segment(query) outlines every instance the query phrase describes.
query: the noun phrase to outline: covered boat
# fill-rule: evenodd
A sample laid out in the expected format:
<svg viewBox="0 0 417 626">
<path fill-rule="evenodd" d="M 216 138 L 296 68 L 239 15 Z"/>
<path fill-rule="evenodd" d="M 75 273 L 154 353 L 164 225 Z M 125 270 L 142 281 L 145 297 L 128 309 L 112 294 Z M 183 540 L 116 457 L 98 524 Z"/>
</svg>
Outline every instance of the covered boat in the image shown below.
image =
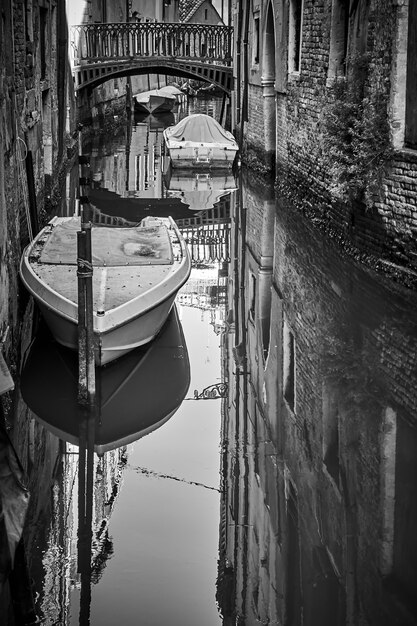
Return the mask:
<svg viewBox="0 0 417 626">
<path fill-rule="evenodd" d="M 172 218 L 159 218 L 147 217 L 136 227 L 118 227 L 92 226 L 93 291 L 93 321 L 96 365 L 105 365 L 133 349 L 152 340 L 161 329 L 173 305 L 177 292 L 188 279 L 191 269 L 190 255 L 181 233 Z M 55 217 L 26 248 L 21 258 L 20 273 L 23 283 L 36 300 L 45 319 L 57 341 L 67 347 L 78 350 L 77 232 L 81 226 L 79 217 L 63 218 Z"/>
<path fill-rule="evenodd" d="M 155 340 L 133 351 L 106 367 L 96 371 L 96 402 L 94 418 L 94 448 L 97 453 L 102 453 L 134 441 L 158 429 L 174 415 L 184 399 L 190 385 L 190 367 L 188 353 L 182 328 L 175 305 Z M 87 426 L 84 422 L 90 419 L 78 402 L 78 361 L 75 353 L 60 346 L 56 343 L 46 328 L 41 329 L 29 349 L 22 369 L 21 380 L 21 392 L 24 400 L 36 417 L 47 429 L 60 438 L 78 446 Z"/>
<path fill-rule="evenodd" d="M 237 189 L 235 178 L 230 170 L 225 170 L 221 172 L 210 171 L 208 172 L 200 171 L 194 172 L 189 169 L 182 170 L 178 169 L 173 170 L 169 168 L 164 177 L 168 197 L 174 197 L 178 198 L 185 204 L 187 204 L 190 210 L 197 211 L 212 209 L 219 200 L 233 191 Z"/>
<path fill-rule="evenodd" d="M 146 112 L 150 114 L 171 112 L 175 107 L 184 97 L 183 91 L 174 86 L 167 86 L 137 94 L 134 96 L 135 104 L 135 110 Z"/>
<path fill-rule="evenodd" d="M 197 168 L 227 169 L 232 167 L 238 149 L 238 145 L 232 133 L 227 131 L 211 116 L 203 114 L 194 114 L 183 119 L 174 126 L 166 128 L 163 132 L 165 142 L 171 161 L 172 168 Z"/>
</svg>

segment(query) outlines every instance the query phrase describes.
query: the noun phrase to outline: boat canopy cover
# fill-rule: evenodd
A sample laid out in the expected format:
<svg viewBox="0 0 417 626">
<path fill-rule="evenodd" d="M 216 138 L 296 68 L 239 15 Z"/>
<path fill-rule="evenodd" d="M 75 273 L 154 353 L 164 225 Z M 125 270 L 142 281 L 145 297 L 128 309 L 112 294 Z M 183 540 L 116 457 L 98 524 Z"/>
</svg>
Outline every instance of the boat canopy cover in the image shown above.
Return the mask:
<svg viewBox="0 0 417 626">
<path fill-rule="evenodd" d="M 213 118 L 204 114 L 194 114 L 183 119 L 175 126 L 167 129 L 167 135 L 171 141 L 187 141 L 207 143 L 236 144 L 232 134 L 227 131 Z"/>
<path fill-rule="evenodd" d="M 166 97 L 171 98 L 176 100 L 178 96 L 184 96 L 183 92 L 178 88 L 172 85 L 161 87 L 161 88 L 135 94 L 136 101 L 139 103 L 148 103 L 150 96 L 158 96 L 166 98 Z"/>
<path fill-rule="evenodd" d="M 183 97 L 184 95 L 182 91 L 177 87 L 173 85 L 162 86 L 159 90 L 158 89 L 159 93 L 166 94 L 174 96 L 179 96 Z"/>
<path fill-rule="evenodd" d="M 168 232 L 165 226 L 156 224 L 151 226 L 139 226 L 131 228 L 106 227 L 98 226 L 92 228 L 92 254 L 94 266 L 111 266 L 173 264 L 173 257 L 171 244 Z M 42 250 L 39 261 L 48 264 L 60 264 L 73 265 L 77 264 L 77 233 L 80 229 L 80 218 L 74 218 L 55 226 Z"/>
</svg>

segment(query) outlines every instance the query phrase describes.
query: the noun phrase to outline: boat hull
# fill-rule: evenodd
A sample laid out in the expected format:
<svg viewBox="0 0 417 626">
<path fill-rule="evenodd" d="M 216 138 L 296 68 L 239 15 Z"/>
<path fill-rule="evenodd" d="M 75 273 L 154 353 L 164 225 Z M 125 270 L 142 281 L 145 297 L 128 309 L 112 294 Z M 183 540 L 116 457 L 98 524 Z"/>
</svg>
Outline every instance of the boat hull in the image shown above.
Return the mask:
<svg viewBox="0 0 417 626">
<path fill-rule="evenodd" d="M 145 111 L 150 114 L 171 112 L 174 108 L 176 104 L 176 99 L 174 98 L 159 96 L 150 96 L 147 102 L 136 102 L 135 109 L 139 111 Z"/>
<path fill-rule="evenodd" d="M 177 125 L 166 128 L 163 133 L 166 146 L 171 162 L 171 167 L 177 169 L 228 170 L 232 168 L 238 149 L 238 145 L 233 135 L 227 131 L 212 117 L 204 114 L 193 114 L 181 120 Z"/>
<path fill-rule="evenodd" d="M 171 265 L 154 265 L 120 267 L 93 267 L 93 327 L 96 365 L 103 366 L 114 361 L 132 350 L 151 341 L 156 337 L 169 315 L 179 290 L 188 279 L 191 269 L 191 260 L 186 244 L 172 218 L 157 218 L 158 222 L 166 225 L 175 259 Z M 44 318 L 57 342 L 73 350 L 78 350 L 78 310 L 76 265 L 60 264 L 41 264 L 33 252 L 43 236 L 44 229 L 26 249 L 21 259 L 20 272 L 22 281 L 37 303 Z M 69 218 L 56 218 L 51 222 L 52 228 Z M 148 282 L 154 277 L 155 283 Z M 48 279 L 53 272 L 53 279 Z"/>
<path fill-rule="evenodd" d="M 156 306 L 151 310 L 132 319 L 124 324 L 105 333 L 94 332 L 95 352 L 96 365 L 103 366 L 119 358 L 134 349 L 149 342 L 156 337 L 169 314 L 175 300 L 176 292 L 168 299 Z M 60 315 L 57 311 L 47 307 L 45 303 L 36 298 L 34 293 L 35 299 L 46 322 L 57 342 L 64 346 L 73 350 L 78 350 L 78 325 L 76 320 L 71 320 Z"/>
<path fill-rule="evenodd" d="M 173 86 L 166 86 L 161 88 L 138 94 L 134 98 L 136 111 L 145 111 L 150 114 L 157 113 L 164 113 L 173 111 L 184 97 L 183 93 L 178 89 Z"/>
<path fill-rule="evenodd" d="M 237 150 L 224 147 L 218 147 L 210 145 L 196 145 L 198 144 L 187 147 L 180 147 L 168 146 L 169 155 L 171 160 L 171 166 L 176 169 L 231 170 L 234 162 Z"/>
</svg>

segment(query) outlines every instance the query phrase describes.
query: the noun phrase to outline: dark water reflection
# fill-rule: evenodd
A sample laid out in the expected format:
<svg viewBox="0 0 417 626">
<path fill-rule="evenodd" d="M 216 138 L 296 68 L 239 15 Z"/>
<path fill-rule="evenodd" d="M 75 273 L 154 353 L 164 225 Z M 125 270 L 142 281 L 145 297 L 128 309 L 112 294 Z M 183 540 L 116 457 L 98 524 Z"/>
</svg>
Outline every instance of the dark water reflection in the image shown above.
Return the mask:
<svg viewBox="0 0 417 626">
<path fill-rule="evenodd" d="M 219 336 L 225 328 L 225 270 L 223 261 L 227 256 L 227 241 L 212 243 L 214 212 L 204 217 L 204 200 L 198 211 L 200 217 L 190 231 L 191 246 L 193 228 L 202 228 L 196 244 L 194 267 L 189 281 L 177 298 L 177 308 L 155 341 L 97 373 L 98 402 L 95 415 L 85 417 L 76 403 L 76 355 L 57 347 L 48 334 L 39 332 L 27 350 L 20 391 L 28 408 L 33 411 L 34 419 L 22 425 L 17 444 L 25 459 L 30 480 L 31 504 L 27 519 L 25 541 L 36 609 L 42 624 L 146 624 L 211 625 L 221 622 L 215 595 L 218 553 L 220 402 L 197 402 L 193 393 L 221 380 Z M 162 126 L 135 120 L 133 125 L 110 138 L 93 140 L 84 146 L 90 156 L 90 166 L 85 168 L 83 188 L 93 205 L 95 219 L 104 223 L 125 219 L 134 222 L 149 214 L 183 216 L 183 227 L 195 213 L 179 198 L 169 198 L 163 185 Z M 68 193 L 60 214 L 72 214 L 75 208 Z M 221 211 L 230 214 L 230 198 Z M 76 177 L 73 172 L 68 181 L 68 190 Z"/>
<path fill-rule="evenodd" d="M 174 307 L 162 329 L 154 341 L 132 351 L 125 356 L 106 367 L 97 369 L 95 379 L 95 392 L 96 404 L 91 445 L 96 452 L 100 454 L 137 440 L 163 425 L 178 409 L 187 394 L 190 382 L 190 367 L 186 343 L 176 306 Z M 78 402 L 78 355 L 74 352 L 63 348 L 56 343 L 47 328 L 38 328 L 35 340 L 28 350 L 22 372 L 20 388 L 24 400 L 40 421 L 52 432 L 66 441 L 78 445 L 88 425 L 88 417 L 84 408 Z"/>
<path fill-rule="evenodd" d="M 222 468 L 225 491 L 223 495 L 218 598 L 226 624 L 346 625 L 350 624 L 403 625 L 416 623 L 417 547 L 415 528 L 417 510 L 416 353 L 417 343 L 416 294 L 375 276 L 345 257 L 308 224 L 301 214 L 282 199 L 260 192 L 260 184 L 245 177 L 232 228 L 236 265 L 229 275 L 231 308 L 227 319 L 234 320 L 227 340 L 229 397 L 224 423 Z"/>
<path fill-rule="evenodd" d="M 181 322 L 191 365 L 191 390 L 222 380 L 228 392 L 222 400 L 183 403 L 175 417 L 133 446 L 123 446 L 94 459 L 94 499 L 92 494 L 91 456 L 87 453 L 80 471 L 74 460 L 79 448 L 67 448 L 31 425 L 43 462 L 32 485 L 33 507 L 29 532 L 30 564 L 45 624 L 60 624 L 229 625 L 344 626 L 352 625 L 401 626 L 416 624 L 417 409 L 417 346 L 416 295 L 348 260 L 268 185 L 242 172 L 237 193 L 235 180 L 212 181 L 170 174 L 163 153 L 161 128 L 152 120 L 136 120 L 133 126 L 110 138 L 94 140 L 85 146 L 90 155 L 88 195 L 101 216 L 137 221 L 149 213 L 173 215 L 182 228 L 195 255 L 193 273 L 179 300 Z M 67 416 L 52 404 L 46 403 L 50 421 Z M 199 205 L 183 201 L 192 192 L 202 192 Z M 77 565 L 77 543 L 84 555 Z"/>
</svg>

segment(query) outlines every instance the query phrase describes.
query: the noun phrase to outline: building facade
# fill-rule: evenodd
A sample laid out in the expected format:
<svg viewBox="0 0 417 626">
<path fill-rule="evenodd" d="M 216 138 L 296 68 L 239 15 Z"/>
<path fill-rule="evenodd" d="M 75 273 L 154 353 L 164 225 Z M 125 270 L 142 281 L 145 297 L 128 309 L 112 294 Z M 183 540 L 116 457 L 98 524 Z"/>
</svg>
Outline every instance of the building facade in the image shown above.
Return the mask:
<svg viewBox="0 0 417 626">
<path fill-rule="evenodd" d="M 383 270 L 396 274 L 392 264 L 400 266 L 408 281 L 414 283 L 417 266 L 416 232 L 417 222 L 416 96 L 417 70 L 414 62 L 417 37 L 415 3 L 407 1 L 277 0 L 253 2 L 241 0 L 233 3 L 232 12 L 235 34 L 235 94 L 236 130 L 242 137 L 244 158 L 249 165 L 272 173 L 296 202 L 312 213 L 316 221 L 324 230 L 335 231 L 341 243 L 346 239 L 371 258 L 376 259 Z"/>
<path fill-rule="evenodd" d="M 268 188 L 249 175 L 232 214 L 232 267 L 229 273 L 227 355 L 224 378 L 229 387 L 224 406 L 222 451 L 223 489 L 218 588 L 218 600 L 225 624 L 290 624 L 294 626 L 343 626 L 356 624 L 386 626 L 416 626 L 415 591 L 417 548 L 414 536 L 417 434 L 415 412 L 417 397 L 412 381 L 416 370 L 416 328 L 410 296 L 390 298 L 391 282 L 363 270 L 359 263 L 341 256 L 337 245 L 323 245 L 323 238 L 309 220 L 301 217 L 283 196 L 276 211 L 274 186 Z"/>
<path fill-rule="evenodd" d="M 16 350 L 19 342 L 23 304 L 18 296 L 18 266 L 22 250 L 36 230 L 39 221 L 53 203 L 65 172 L 65 165 L 73 153 L 76 134 L 72 80 L 68 60 L 68 31 L 64 5 L 53 0 L 6 0 L 1 4 L 0 61 L 0 293 L 0 342 L 8 329 L 4 350 L 5 356 L 13 373 L 16 372 L 17 360 Z"/>
</svg>

